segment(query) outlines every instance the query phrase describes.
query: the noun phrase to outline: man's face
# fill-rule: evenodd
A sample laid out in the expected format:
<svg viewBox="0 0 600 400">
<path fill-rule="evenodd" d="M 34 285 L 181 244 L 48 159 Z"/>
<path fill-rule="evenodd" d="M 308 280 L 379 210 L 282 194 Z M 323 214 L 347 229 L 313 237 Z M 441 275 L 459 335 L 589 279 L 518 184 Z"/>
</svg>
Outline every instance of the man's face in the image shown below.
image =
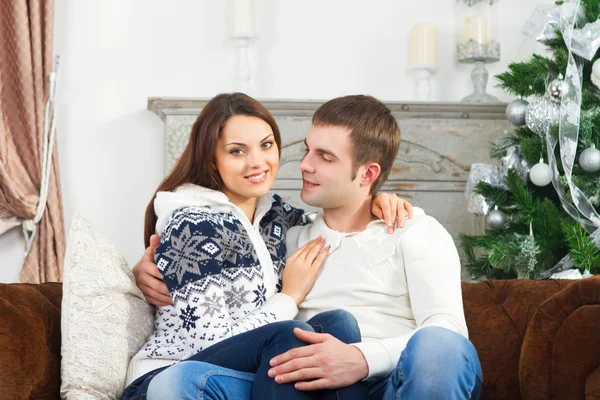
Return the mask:
<svg viewBox="0 0 600 400">
<path fill-rule="evenodd" d="M 303 185 L 301 193 L 302 200 L 309 205 L 325 209 L 331 209 L 343 207 L 362 195 L 360 189 L 359 178 L 352 179 L 353 166 L 352 161 L 352 147 L 349 137 L 349 131 L 346 127 L 330 126 L 312 126 L 310 131 L 305 141 L 306 147 L 305 154 L 299 166 L 303 176 Z"/>
</svg>

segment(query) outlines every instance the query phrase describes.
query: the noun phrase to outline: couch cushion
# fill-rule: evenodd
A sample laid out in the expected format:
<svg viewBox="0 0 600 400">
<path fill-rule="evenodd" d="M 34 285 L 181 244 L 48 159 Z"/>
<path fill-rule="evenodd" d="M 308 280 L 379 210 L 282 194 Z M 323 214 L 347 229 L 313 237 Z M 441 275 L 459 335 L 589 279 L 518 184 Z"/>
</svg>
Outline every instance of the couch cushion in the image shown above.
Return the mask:
<svg viewBox="0 0 600 400">
<path fill-rule="evenodd" d="M 61 397 L 69 399 L 87 399 L 95 398 L 110 399 L 119 398 L 124 388 L 125 378 L 129 360 L 152 332 L 154 318 L 153 309 L 146 301 L 136 285 L 132 274 L 124 258 L 110 240 L 93 229 L 89 222 L 77 214 L 71 226 L 65 263 L 62 308 L 62 332 Z"/>
<path fill-rule="evenodd" d="M 464 309 L 470 339 L 477 350 L 481 362 L 484 380 L 481 397 L 486 398 L 511 400 L 520 397 L 519 370 L 521 347 L 530 321 L 542 302 L 573 282 L 564 280 L 533 281 L 524 280 L 501 280 L 462 284 Z"/>
<path fill-rule="evenodd" d="M 0 365 L 9 369 L 0 374 L 0 399 L 58 398 L 60 382 L 59 368 L 60 364 L 60 342 L 61 283 L 46 283 L 44 284 L 0 284 Z"/>
</svg>

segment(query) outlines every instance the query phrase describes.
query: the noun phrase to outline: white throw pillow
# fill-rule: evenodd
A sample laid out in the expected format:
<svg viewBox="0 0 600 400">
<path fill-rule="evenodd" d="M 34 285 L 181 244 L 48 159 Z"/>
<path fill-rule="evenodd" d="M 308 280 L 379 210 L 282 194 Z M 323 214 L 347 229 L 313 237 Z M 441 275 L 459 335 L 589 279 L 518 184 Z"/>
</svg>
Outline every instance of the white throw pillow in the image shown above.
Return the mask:
<svg viewBox="0 0 600 400">
<path fill-rule="evenodd" d="M 143 344 L 152 332 L 154 318 L 153 307 L 145 301 L 125 260 L 116 247 L 103 235 L 95 231 L 88 221 L 78 214 L 74 217 L 70 232 L 64 268 L 61 326 L 62 336 L 61 359 L 61 399 L 119 399 L 123 391 L 129 360 Z"/>
</svg>

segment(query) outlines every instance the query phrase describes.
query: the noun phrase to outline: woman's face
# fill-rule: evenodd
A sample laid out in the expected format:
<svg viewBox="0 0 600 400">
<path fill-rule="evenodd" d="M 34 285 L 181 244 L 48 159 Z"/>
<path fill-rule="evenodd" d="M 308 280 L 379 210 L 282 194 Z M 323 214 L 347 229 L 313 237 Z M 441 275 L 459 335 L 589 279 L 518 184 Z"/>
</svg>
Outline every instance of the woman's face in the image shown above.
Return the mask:
<svg viewBox="0 0 600 400">
<path fill-rule="evenodd" d="M 265 195 L 270 189 L 278 172 L 279 160 L 279 154 L 273 131 L 268 123 L 257 117 L 242 115 L 235 115 L 228 120 L 223 129 L 217 145 L 215 157 L 217 169 L 224 184 L 222 190 L 229 198 L 232 203 L 238 205 L 250 199 Z"/>
</svg>

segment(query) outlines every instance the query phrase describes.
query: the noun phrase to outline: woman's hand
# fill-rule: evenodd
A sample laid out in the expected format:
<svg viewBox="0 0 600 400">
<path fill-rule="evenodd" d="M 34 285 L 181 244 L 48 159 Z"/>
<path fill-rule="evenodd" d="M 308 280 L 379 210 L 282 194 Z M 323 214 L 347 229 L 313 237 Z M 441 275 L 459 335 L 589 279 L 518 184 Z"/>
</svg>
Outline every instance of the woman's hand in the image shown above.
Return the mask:
<svg viewBox="0 0 600 400">
<path fill-rule="evenodd" d="M 313 286 L 320 268 L 329 251 L 329 246 L 325 247 L 325 241 L 319 236 L 318 238 L 308 242 L 291 255 L 288 258 L 282 274 L 282 288 L 281 293 L 288 295 L 299 305 L 304 299 Z"/>
<path fill-rule="evenodd" d="M 154 261 L 154 254 L 155 248 L 161 243 L 157 234 L 151 236 L 149 247 L 146 249 L 142 258 L 135 266 L 132 270 L 134 276 L 138 287 L 142 292 L 148 302 L 156 306 L 165 306 L 173 304 L 173 302 L 166 285 L 162 280 L 162 276 Z"/>
<path fill-rule="evenodd" d="M 373 199 L 371 212 L 380 219 L 385 220 L 389 233 L 393 233 L 395 228 L 394 223 L 397 219 L 397 226 L 401 228 L 404 227 L 405 213 L 408 213 L 408 218 L 413 218 L 413 208 L 410 203 L 394 194 L 386 193 L 381 192 Z"/>
</svg>

